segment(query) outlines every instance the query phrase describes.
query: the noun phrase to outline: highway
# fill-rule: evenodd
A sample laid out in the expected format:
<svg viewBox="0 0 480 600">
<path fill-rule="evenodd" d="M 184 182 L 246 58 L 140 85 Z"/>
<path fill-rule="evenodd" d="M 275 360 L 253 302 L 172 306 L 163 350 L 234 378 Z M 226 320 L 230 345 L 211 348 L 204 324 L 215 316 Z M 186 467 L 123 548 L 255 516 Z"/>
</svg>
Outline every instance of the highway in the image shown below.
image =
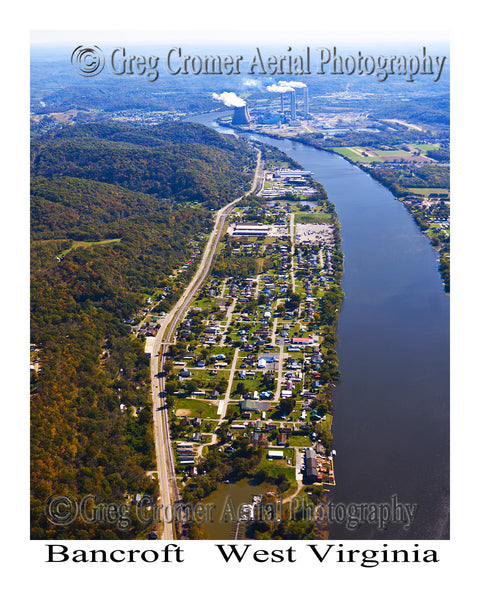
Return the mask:
<svg viewBox="0 0 480 600">
<path fill-rule="evenodd" d="M 151 357 L 151 389 L 153 408 L 153 421 L 160 500 L 161 506 L 157 504 L 157 511 L 159 515 L 167 515 L 162 519 L 164 526 L 161 539 L 170 540 L 177 538 L 173 519 L 169 519 L 176 502 L 181 499 L 178 489 L 175 473 L 175 464 L 170 437 L 168 421 L 168 412 L 165 402 L 165 378 L 161 376 L 168 346 L 191 301 L 209 273 L 227 219 L 234 207 L 245 195 L 242 195 L 218 211 L 213 228 L 197 271 L 174 307 L 164 318 L 155 338 L 154 346 Z M 260 152 L 257 148 L 257 163 L 254 178 L 249 193 L 257 193 L 261 185 L 261 175 L 263 171 L 263 165 Z"/>
</svg>

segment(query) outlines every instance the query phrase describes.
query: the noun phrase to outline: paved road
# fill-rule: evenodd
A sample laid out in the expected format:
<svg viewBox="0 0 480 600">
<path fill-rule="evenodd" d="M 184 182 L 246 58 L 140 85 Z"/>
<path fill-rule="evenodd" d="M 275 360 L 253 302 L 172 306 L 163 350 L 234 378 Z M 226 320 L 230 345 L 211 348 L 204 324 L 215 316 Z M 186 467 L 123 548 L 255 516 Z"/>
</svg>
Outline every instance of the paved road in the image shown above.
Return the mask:
<svg viewBox="0 0 480 600">
<path fill-rule="evenodd" d="M 281 393 L 283 374 L 284 349 L 284 344 L 280 344 L 280 348 L 278 362 L 278 372 L 277 370 L 278 375 L 276 391 L 274 397 L 274 402 L 279 402 L 281 398 Z"/>
<path fill-rule="evenodd" d="M 226 412 L 228 405 L 233 384 L 236 366 L 238 359 L 239 352 L 239 348 L 235 348 L 235 350 L 227 388 L 224 399 L 219 402 L 217 413 L 220 417 L 219 423 L 225 419 Z"/>
<path fill-rule="evenodd" d="M 295 248 L 295 213 L 291 213 L 290 218 L 290 227 L 291 249 L 291 267 L 292 289 L 295 294 L 295 283 L 296 285 L 295 278 L 294 264 Z"/>
<path fill-rule="evenodd" d="M 163 320 L 156 336 L 151 359 L 151 388 L 154 419 L 154 431 L 160 500 L 163 506 L 171 507 L 180 499 L 175 473 L 175 467 L 168 422 L 168 411 L 165 404 L 165 378 L 158 375 L 163 373 L 164 356 L 173 335 L 186 310 L 198 289 L 202 285 L 210 270 L 218 244 L 221 238 L 226 220 L 233 208 L 243 197 L 242 195 L 218 211 L 214 227 L 207 244 L 201 261 L 197 270 L 191 281 L 174 307 Z M 258 191 L 261 173 L 263 172 L 263 164 L 260 151 L 257 150 L 257 165 L 252 185 L 249 193 Z M 173 524 L 165 521 L 161 539 L 170 540 L 176 538 Z"/>
<path fill-rule="evenodd" d="M 226 323 L 225 327 L 224 332 L 221 337 L 220 346 L 224 346 L 225 344 L 225 340 L 228 334 L 227 332 L 230 326 L 232 319 L 233 314 L 235 310 L 237 299 L 235 298 L 232 303 L 228 308 L 226 314 Z"/>
</svg>

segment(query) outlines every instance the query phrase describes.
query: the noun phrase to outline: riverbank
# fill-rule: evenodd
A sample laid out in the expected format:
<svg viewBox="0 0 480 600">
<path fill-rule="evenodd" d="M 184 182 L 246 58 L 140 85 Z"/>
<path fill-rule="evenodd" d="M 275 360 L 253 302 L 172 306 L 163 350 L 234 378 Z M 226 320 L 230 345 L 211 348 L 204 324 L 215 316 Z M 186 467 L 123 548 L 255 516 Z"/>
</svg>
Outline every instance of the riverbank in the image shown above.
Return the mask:
<svg viewBox="0 0 480 600">
<path fill-rule="evenodd" d="M 342 249 L 345 258 L 342 282 L 345 298 L 339 315 L 337 352 L 342 372 L 341 383 L 334 389 L 335 419 L 333 431 L 337 453 L 335 464 L 336 487 L 332 493 L 336 502 L 388 502 L 392 494 L 398 494 L 400 500 L 415 502 L 419 506 L 413 526 L 408 531 L 394 525 L 381 532 L 373 525 L 350 531 L 340 524 L 331 526 L 329 539 L 442 539 L 449 536 L 449 299 L 436 268 L 438 255 L 402 206 L 386 188 L 337 154 L 320 150 L 291 140 L 278 140 L 255 134 L 246 134 L 247 138 L 264 142 L 286 153 L 321 182 L 335 206 L 342 229 Z M 208 116 L 199 122 L 212 126 Z"/>
<path fill-rule="evenodd" d="M 450 240 L 449 229 L 446 235 L 435 226 L 428 217 L 428 211 L 424 211 L 425 205 L 429 206 L 429 201 L 422 202 L 420 194 L 414 195 L 408 190 L 403 189 L 394 181 L 389 181 L 379 174 L 374 167 L 375 163 L 363 163 L 333 149 L 324 146 L 302 136 L 295 135 L 291 136 L 276 135 L 270 132 L 266 134 L 259 134 L 273 139 L 295 141 L 322 151 L 338 155 L 351 164 L 361 169 L 391 192 L 395 199 L 405 206 L 422 233 L 426 234 L 432 246 L 438 253 L 438 268 L 446 293 L 450 293 Z M 228 126 L 245 134 L 248 130 L 239 126 Z M 256 132 L 251 132 L 256 136 Z M 431 189 L 427 187 L 427 191 Z"/>
</svg>

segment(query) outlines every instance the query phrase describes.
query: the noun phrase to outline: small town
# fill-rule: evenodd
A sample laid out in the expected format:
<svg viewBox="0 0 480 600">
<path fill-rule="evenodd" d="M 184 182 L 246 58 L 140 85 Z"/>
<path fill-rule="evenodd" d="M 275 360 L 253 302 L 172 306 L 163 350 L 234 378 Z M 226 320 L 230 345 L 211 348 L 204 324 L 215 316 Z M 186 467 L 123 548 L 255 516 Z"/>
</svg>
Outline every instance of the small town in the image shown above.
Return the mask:
<svg viewBox="0 0 480 600">
<path fill-rule="evenodd" d="M 285 477 L 282 491 L 294 497 L 306 486 L 315 485 L 323 492 L 335 486 L 331 390 L 340 376 L 335 351 L 335 323 L 342 296 L 340 284 L 342 269 L 338 227 L 333 209 L 306 171 L 275 166 L 263 170 L 261 189 L 255 197 L 246 199 L 234 208 L 225 227 L 211 273 L 187 309 L 175 332 L 164 363 L 165 395 L 169 413 L 171 442 L 174 453 L 177 482 L 183 496 L 194 487 L 208 448 L 213 446 L 230 457 L 243 443 L 262 451 L 262 458 Z M 135 326 L 137 333 L 145 336 L 145 352 L 150 356 L 165 313 L 154 309 L 151 298 L 147 298 L 143 321 Z M 193 244 L 192 262 L 200 252 Z"/>
</svg>

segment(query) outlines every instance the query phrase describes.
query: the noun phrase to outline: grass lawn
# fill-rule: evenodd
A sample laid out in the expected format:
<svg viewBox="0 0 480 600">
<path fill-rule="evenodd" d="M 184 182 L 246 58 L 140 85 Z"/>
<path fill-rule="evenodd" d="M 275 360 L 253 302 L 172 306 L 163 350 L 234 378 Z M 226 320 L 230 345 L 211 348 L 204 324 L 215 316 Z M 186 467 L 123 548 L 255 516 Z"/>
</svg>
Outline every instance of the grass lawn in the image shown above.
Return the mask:
<svg viewBox="0 0 480 600">
<path fill-rule="evenodd" d="M 307 447 L 311 445 L 311 441 L 309 437 L 310 436 L 293 435 L 291 436 L 290 436 L 288 441 L 290 446 L 303 447 Z"/>
<path fill-rule="evenodd" d="M 329 223 L 332 219 L 332 215 L 328 213 L 320 213 L 300 212 L 296 212 L 295 215 L 295 224 L 299 223 L 310 224 Z"/>
<path fill-rule="evenodd" d="M 212 312 L 215 307 L 214 306 L 214 301 L 211 300 L 206 298 L 202 298 L 204 299 L 197 300 L 191 305 L 200 308 L 202 311 L 206 309 Z"/>
<path fill-rule="evenodd" d="M 287 477 L 290 483 L 290 488 L 283 494 L 287 495 L 287 492 L 292 493 L 296 488 L 295 470 L 294 465 L 288 465 L 286 459 L 291 457 L 288 452 L 284 451 L 285 459 L 268 459 L 266 451 L 262 458 L 258 468 L 264 470 L 269 478 L 277 479 L 279 477 L 283 474 Z"/>
<path fill-rule="evenodd" d="M 216 375 L 210 375 L 209 373 L 210 369 L 196 369 L 191 371 L 191 375 L 190 379 L 194 380 L 198 382 L 199 389 L 212 390 L 212 391 L 217 388 L 219 383 L 222 379 L 228 381 L 230 374 L 230 370 L 226 369 L 220 369 L 216 370 Z"/>
<path fill-rule="evenodd" d="M 219 421 L 217 420 L 212 419 L 207 420 L 203 419 L 202 423 L 200 428 L 202 433 L 213 433 L 216 428 L 218 425 Z"/>
<path fill-rule="evenodd" d="M 243 380 L 239 378 L 237 374 L 236 375 L 233 382 L 231 394 L 231 397 L 239 398 L 241 396 L 236 392 L 237 384 L 241 381 L 244 385 L 245 393 L 256 391 L 264 391 L 266 386 L 262 386 L 263 372 L 256 372 L 254 378 L 246 378 Z"/>
<path fill-rule="evenodd" d="M 333 417 L 332 415 L 327 413 L 326 415 L 326 419 L 322 421 L 318 421 L 316 422 L 321 424 L 321 429 L 331 433 L 331 429 Z"/>
<path fill-rule="evenodd" d="M 215 418 L 217 415 L 217 407 L 206 401 L 201 400 L 180 398 L 175 402 L 175 412 L 176 416 L 183 416 L 205 418 Z"/>
</svg>

